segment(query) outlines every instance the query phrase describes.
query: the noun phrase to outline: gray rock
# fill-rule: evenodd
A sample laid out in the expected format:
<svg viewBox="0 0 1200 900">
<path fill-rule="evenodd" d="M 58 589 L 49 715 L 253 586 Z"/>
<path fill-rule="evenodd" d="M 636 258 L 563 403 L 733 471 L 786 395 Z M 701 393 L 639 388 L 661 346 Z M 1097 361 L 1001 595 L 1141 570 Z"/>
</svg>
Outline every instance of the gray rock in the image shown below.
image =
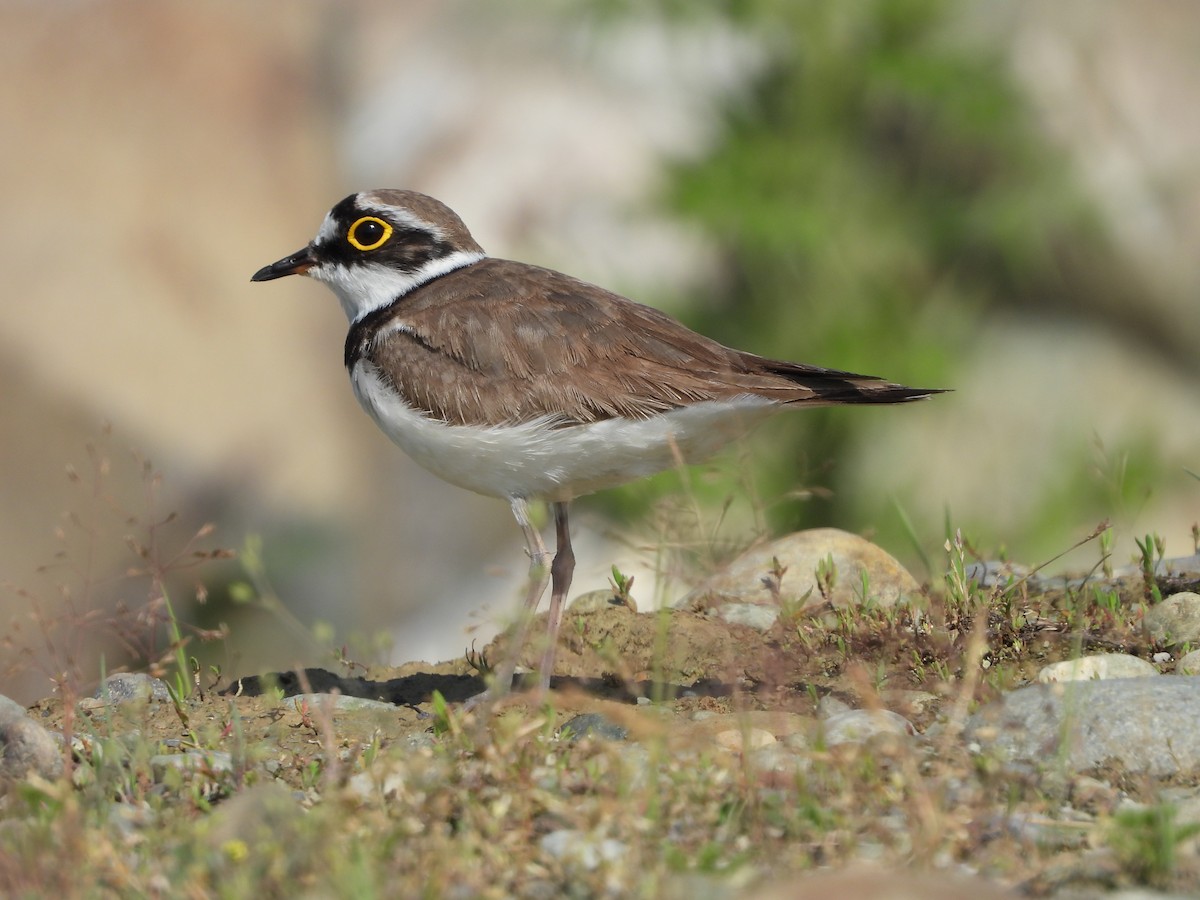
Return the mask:
<svg viewBox="0 0 1200 900">
<path fill-rule="evenodd" d="M 1200 643 L 1200 595 L 1192 592 L 1182 592 L 1170 596 L 1158 604 L 1147 609 L 1143 622 L 1146 631 L 1152 640 L 1163 646 L 1174 647 L 1187 643 Z"/>
<path fill-rule="evenodd" d="M 1070 682 L 1024 687 L 981 709 L 968 720 L 965 737 L 983 749 L 1015 763 L 1037 765 L 1060 763 L 1072 771 L 1086 770 L 1109 760 L 1132 772 L 1166 775 L 1200 769 L 1200 682 L 1193 678 L 1173 677 Z"/>
<path fill-rule="evenodd" d="M 683 608 L 718 604 L 722 602 L 770 604 L 781 598 L 796 601 L 803 599 L 806 605 L 819 605 L 822 601 L 817 585 L 816 570 L 830 556 L 837 574 L 830 599 L 837 606 L 860 606 L 866 601 L 886 608 L 919 596 L 919 585 L 900 563 L 880 548 L 861 537 L 833 528 L 818 528 L 791 534 L 764 546 L 752 548 L 720 572 L 711 577 L 674 605 Z M 772 573 L 775 558 L 786 570 L 779 584 Z M 861 597 L 864 572 L 868 583 L 867 598 Z"/>
<path fill-rule="evenodd" d="M 829 719 L 836 715 L 853 711 L 853 707 L 844 701 L 831 694 L 826 694 L 819 699 L 817 705 L 817 713 L 823 719 Z"/>
<path fill-rule="evenodd" d="M 1179 659 L 1176 664 L 1175 668 L 1175 672 L 1180 675 L 1190 676 L 1193 675 L 1200 675 L 1200 650 L 1193 650 Z"/>
<path fill-rule="evenodd" d="M 1184 577 L 1189 576 L 1200 576 L 1200 552 L 1186 557 L 1178 557 L 1161 560 L 1156 564 L 1155 573 L 1160 576 Z"/>
<path fill-rule="evenodd" d="M 847 743 L 862 743 L 877 735 L 884 734 L 911 736 L 916 734 L 916 729 L 908 720 L 896 713 L 888 710 L 872 710 L 858 709 L 834 714 L 823 721 L 822 726 L 825 745 L 830 747 Z"/>
<path fill-rule="evenodd" d="M 60 744 L 51 733 L 28 716 L 24 707 L 7 697 L 0 694 L 0 779 L 22 779 L 32 774 L 48 779 L 58 778 L 62 774 L 63 762 Z"/>
<path fill-rule="evenodd" d="M 786 743 L 776 743 L 754 749 L 748 755 L 749 766 L 752 770 L 790 776 L 805 772 L 811 767 L 811 754 L 796 751 L 808 748 L 789 747 Z"/>
<path fill-rule="evenodd" d="M 721 748 L 736 753 L 744 753 L 777 743 L 777 738 L 770 732 L 764 729 L 747 727 L 741 727 L 717 732 L 713 736 L 714 743 Z"/>
<path fill-rule="evenodd" d="M 924 691 L 897 689 L 881 691 L 880 698 L 887 707 L 904 715 L 921 714 L 936 708 L 940 701 L 937 695 Z"/>
<path fill-rule="evenodd" d="M 584 713 L 576 716 L 563 725 L 559 732 L 570 732 L 569 740 L 573 742 L 586 737 L 592 737 L 615 741 L 623 741 L 628 739 L 628 729 L 597 713 Z"/>
<path fill-rule="evenodd" d="M 540 842 L 541 849 L 550 856 L 567 861 L 573 861 L 589 871 L 594 870 L 604 861 L 612 862 L 623 856 L 628 848 L 621 842 L 611 838 L 597 839 L 575 829 L 559 829 L 543 836 Z"/>
<path fill-rule="evenodd" d="M 1076 659 L 1060 661 L 1043 667 L 1036 676 L 1039 683 L 1051 683 L 1069 681 L 1083 681 L 1143 677 L 1159 675 L 1158 670 L 1149 662 L 1127 654 L 1112 653 L 1084 656 Z"/>
<path fill-rule="evenodd" d="M 118 673 L 106 678 L 93 696 L 97 699 L 115 703 L 124 703 L 133 701 L 150 699 L 158 701 L 166 701 L 170 699 L 170 694 L 166 683 L 145 673 Z"/>
<path fill-rule="evenodd" d="M 784 735 L 780 741 L 783 746 L 791 750 L 800 751 L 806 751 L 811 749 L 811 740 L 804 734 L 797 732 L 790 734 Z"/>
</svg>

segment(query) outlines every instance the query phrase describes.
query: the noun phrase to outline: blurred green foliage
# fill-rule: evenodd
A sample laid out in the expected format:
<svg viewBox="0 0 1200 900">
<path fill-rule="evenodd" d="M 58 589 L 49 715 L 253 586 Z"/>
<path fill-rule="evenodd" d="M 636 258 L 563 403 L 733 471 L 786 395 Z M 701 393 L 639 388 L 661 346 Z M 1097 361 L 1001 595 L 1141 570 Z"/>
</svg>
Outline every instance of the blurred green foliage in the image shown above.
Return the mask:
<svg viewBox="0 0 1200 900">
<path fill-rule="evenodd" d="M 685 220 L 696 224 L 716 248 L 723 276 L 685 316 L 689 325 L 728 344 L 769 356 L 871 374 L 922 387 L 954 387 L 958 362 L 971 353 L 974 336 L 988 309 L 1021 306 L 1069 308 L 1123 280 L 1106 240 L 1063 159 L 1049 147 L 996 52 L 971 40 L 958 18 L 965 6 L 936 0 L 857 0 L 848 3 L 787 0 L 731 0 L 722 4 L 667 4 L 658 8 L 679 17 L 720 15 L 760 40 L 770 59 L 749 90 L 727 105 L 724 133 L 710 155 L 674 168 L 666 201 Z M 782 418 L 766 427 L 754 443 L 755 480 L 761 497 L 774 498 L 815 485 L 833 489 L 802 502 L 766 503 L 772 532 L 824 524 L 878 532 L 899 551 L 909 544 L 891 497 L 868 497 L 841 482 L 845 468 L 837 465 L 870 415 L 905 415 L 905 411 L 822 409 Z M 629 514 L 664 492 L 678 489 L 678 476 L 670 474 L 616 493 L 611 500 Z M 1102 510 L 1106 486 L 1071 472 L 1062 481 L 1078 491 L 1074 501 Z M 729 471 L 726 478 L 692 480 L 703 499 L 720 503 L 743 473 Z M 1057 497 L 1045 524 L 1060 529 L 1070 517 Z M 603 8 L 634 14 L 639 7 L 604 2 Z M 897 459 L 896 484 L 905 484 L 904 459 Z M 1070 463 L 1080 472 L 1088 466 L 1087 452 Z M 940 545 L 940 525 L 921 537 Z M 929 434 L 929 442 L 954 441 L 954 434 Z M 1061 530 L 1048 543 L 1062 545 Z"/>
</svg>

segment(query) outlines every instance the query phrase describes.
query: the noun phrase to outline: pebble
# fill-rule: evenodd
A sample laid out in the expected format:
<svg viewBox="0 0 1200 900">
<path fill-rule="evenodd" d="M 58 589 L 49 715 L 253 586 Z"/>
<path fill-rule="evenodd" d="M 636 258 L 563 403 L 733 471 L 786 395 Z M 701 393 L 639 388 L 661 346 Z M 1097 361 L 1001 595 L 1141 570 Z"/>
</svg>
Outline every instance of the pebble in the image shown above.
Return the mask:
<svg viewBox="0 0 1200 900">
<path fill-rule="evenodd" d="M 714 739 L 717 744 L 724 749 L 736 752 L 741 752 L 747 749 L 754 750 L 776 743 L 777 739 L 773 734 L 765 730 L 756 728 L 743 729 L 733 729 L 722 731 L 716 734 Z"/>
<path fill-rule="evenodd" d="M 920 589 L 914 578 L 888 553 L 861 537 L 833 528 L 819 528 L 794 533 L 768 544 L 752 548 L 676 603 L 677 607 L 719 606 L 723 603 L 769 605 L 777 604 L 772 571 L 776 559 L 786 570 L 778 587 L 779 597 L 795 600 L 805 598 L 805 605 L 818 605 L 822 602 L 815 575 L 818 566 L 831 556 L 836 570 L 836 579 L 831 596 L 835 606 L 862 606 L 862 573 L 866 572 L 869 583 L 869 601 L 877 606 L 887 607 L 919 597 Z"/>
<path fill-rule="evenodd" d="M 1114 653 L 1090 655 L 1058 662 L 1042 667 L 1037 676 L 1037 681 L 1044 684 L 1048 683 L 1146 677 L 1159 675 L 1158 670 L 1149 662 L 1127 654 Z"/>
<path fill-rule="evenodd" d="M 808 750 L 811 746 L 811 742 L 805 734 L 798 732 L 785 735 L 780 739 L 783 746 L 795 751 Z"/>
<path fill-rule="evenodd" d="M 63 772 L 63 759 L 60 744 L 49 731 L 28 716 L 24 707 L 7 697 L 0 694 L 0 779 L 22 779 L 32 774 L 48 779 L 58 778 Z"/>
<path fill-rule="evenodd" d="M 625 844 L 613 838 L 596 839 L 577 829 L 558 829 L 543 836 L 538 844 L 543 852 L 558 859 L 575 862 L 588 871 L 596 870 L 602 862 L 612 862 L 620 859 L 628 851 Z"/>
<path fill-rule="evenodd" d="M 796 713 L 781 711 L 750 710 L 733 713 L 714 713 L 703 709 L 692 713 L 691 722 L 675 730 L 675 736 L 683 745 L 699 749 L 706 748 L 715 743 L 731 751 L 740 752 L 745 748 L 752 750 L 779 741 L 790 741 L 795 734 L 799 736 L 800 746 L 808 746 L 807 736 L 815 731 L 816 724 L 813 719 Z"/>
<path fill-rule="evenodd" d="M 850 705 L 832 694 L 826 694 L 818 700 L 817 707 L 817 713 L 823 719 L 827 719 L 836 715 L 852 711 L 854 709 Z"/>
<path fill-rule="evenodd" d="M 569 732 L 568 741 L 574 742 L 586 737 L 591 737 L 614 741 L 624 741 L 628 739 L 628 729 L 598 713 L 585 713 L 576 716 L 567 722 L 560 728 L 559 733 Z"/>
<path fill-rule="evenodd" d="M 925 691 L 897 689 L 883 691 L 880 694 L 880 698 L 887 707 L 895 710 L 901 714 L 921 714 L 934 710 L 940 702 L 938 695 Z"/>
<path fill-rule="evenodd" d="M 1177 674 L 1187 676 L 1200 675 L 1200 650 L 1193 650 L 1179 659 L 1176 664 L 1175 671 Z"/>
<path fill-rule="evenodd" d="M 760 747 L 751 751 L 747 758 L 752 769 L 762 772 L 791 776 L 807 771 L 811 765 L 810 755 L 800 751 L 807 750 L 807 747 L 794 747 L 785 742 L 779 742 Z"/>
<path fill-rule="evenodd" d="M 117 704 L 141 700 L 166 701 L 170 699 L 170 693 L 166 682 L 145 673 L 118 673 L 107 677 L 94 694 L 95 699 Z"/>
<path fill-rule="evenodd" d="M 1149 637 L 1157 644 L 1167 647 L 1176 647 L 1186 643 L 1197 644 L 1200 640 L 1200 594 L 1189 592 L 1177 593 L 1168 597 L 1161 602 L 1147 609 L 1143 621 L 1143 625 Z"/>
<path fill-rule="evenodd" d="M 916 728 L 906 719 L 897 713 L 887 710 L 871 710 L 859 709 L 836 713 L 823 721 L 822 730 L 825 745 L 830 747 L 850 743 L 862 743 L 878 735 L 885 734 L 907 736 L 916 735 Z"/>
</svg>

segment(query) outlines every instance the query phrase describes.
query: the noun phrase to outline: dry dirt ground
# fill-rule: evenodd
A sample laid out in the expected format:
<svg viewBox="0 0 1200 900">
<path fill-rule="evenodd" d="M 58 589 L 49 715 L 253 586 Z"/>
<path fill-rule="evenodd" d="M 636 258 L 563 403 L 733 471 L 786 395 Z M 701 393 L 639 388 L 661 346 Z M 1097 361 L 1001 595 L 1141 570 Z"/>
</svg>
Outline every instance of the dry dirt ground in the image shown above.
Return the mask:
<svg viewBox="0 0 1200 900">
<path fill-rule="evenodd" d="M 263 783 L 287 785 L 309 810 L 347 807 L 347 784 L 364 771 L 383 784 L 382 766 L 409 785 L 412 767 L 444 765 L 438 786 L 364 799 L 341 825 L 349 834 L 374 815 L 373 834 L 401 832 L 414 857 L 402 864 L 394 853 L 376 859 L 389 882 L 431 895 L 522 895 L 562 889 L 581 897 L 613 892 L 686 896 L 689 876 L 714 877 L 736 895 L 738 869 L 763 877 L 864 860 L 902 868 L 967 869 L 1027 895 L 1088 896 L 1137 883 L 1190 892 L 1200 871 L 1195 846 L 1155 832 L 1133 837 L 1112 828 L 1120 801 L 1154 804 L 1163 787 L 1195 784 L 1192 778 L 1157 780 L 1115 771 L 1080 772 L 1056 781 L 1007 769 L 958 739 L 967 712 L 1034 678 L 1041 665 L 1085 653 L 1119 651 L 1150 659 L 1155 651 L 1138 624 L 1148 588 L 1139 577 L 1110 582 L 1121 603 L 1102 608 L 1071 592 L 995 592 L 966 605 L 932 593 L 921 610 L 786 612 L 767 634 L 682 610 L 640 615 L 620 605 L 566 617 L 552 694 L 542 705 L 519 692 L 485 720 L 458 712 L 457 704 L 483 689 L 478 659 L 377 669 L 276 673 L 198 689 L 182 703 L 96 704 L 72 726 L 87 744 L 131 731 L 156 752 L 225 751 L 234 759 L 232 774 L 213 776 L 207 793 L 179 793 L 207 815 Z M 853 708 L 891 709 L 911 722 L 917 736 L 826 748 L 817 721 L 830 698 Z M 750 770 L 737 749 L 715 745 L 711 717 L 798 738 L 804 775 Z M 607 865 L 575 867 L 548 861 L 538 840 L 560 829 L 601 829 L 625 847 L 626 868 L 615 874 Z M 647 808 L 638 786 L 610 787 L 613 758 L 640 744 L 665 755 L 671 786 L 643 792 L 656 798 Z M 556 742 L 556 730 L 581 713 L 597 713 L 628 732 L 628 739 Z M 529 786 L 553 758 L 570 777 L 566 808 Z M 358 710 L 338 708 L 310 695 L 331 693 L 391 703 Z M 64 728 L 63 707 L 51 698 L 30 711 L 49 729 Z M 498 845 L 507 849 L 487 867 L 459 868 L 456 856 L 488 855 Z M 481 657 L 496 660 L 504 652 L 502 635 Z M 487 796 L 489 816 L 477 822 L 472 809 Z M 1165 841 L 1166 860 L 1143 859 Z M 309 886 L 326 884 L 310 872 Z"/>
</svg>

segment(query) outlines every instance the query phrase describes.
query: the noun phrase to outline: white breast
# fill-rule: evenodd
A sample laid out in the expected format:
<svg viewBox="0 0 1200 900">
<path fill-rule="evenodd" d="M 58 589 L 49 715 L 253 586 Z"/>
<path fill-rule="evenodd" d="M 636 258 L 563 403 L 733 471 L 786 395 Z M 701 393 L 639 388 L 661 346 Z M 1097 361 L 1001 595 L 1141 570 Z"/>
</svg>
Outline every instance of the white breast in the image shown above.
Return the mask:
<svg viewBox="0 0 1200 900">
<path fill-rule="evenodd" d="M 483 495 L 561 501 L 653 474 L 676 465 L 675 446 L 686 462 L 697 462 L 714 452 L 757 421 L 782 408 L 779 403 L 751 396 L 695 404 L 644 420 L 612 419 L 586 425 L 555 427 L 550 419 L 505 426 L 450 426 L 408 406 L 369 363 L 360 360 L 351 371 L 352 386 L 359 401 L 383 431 L 415 461 L 448 482 Z"/>
</svg>

